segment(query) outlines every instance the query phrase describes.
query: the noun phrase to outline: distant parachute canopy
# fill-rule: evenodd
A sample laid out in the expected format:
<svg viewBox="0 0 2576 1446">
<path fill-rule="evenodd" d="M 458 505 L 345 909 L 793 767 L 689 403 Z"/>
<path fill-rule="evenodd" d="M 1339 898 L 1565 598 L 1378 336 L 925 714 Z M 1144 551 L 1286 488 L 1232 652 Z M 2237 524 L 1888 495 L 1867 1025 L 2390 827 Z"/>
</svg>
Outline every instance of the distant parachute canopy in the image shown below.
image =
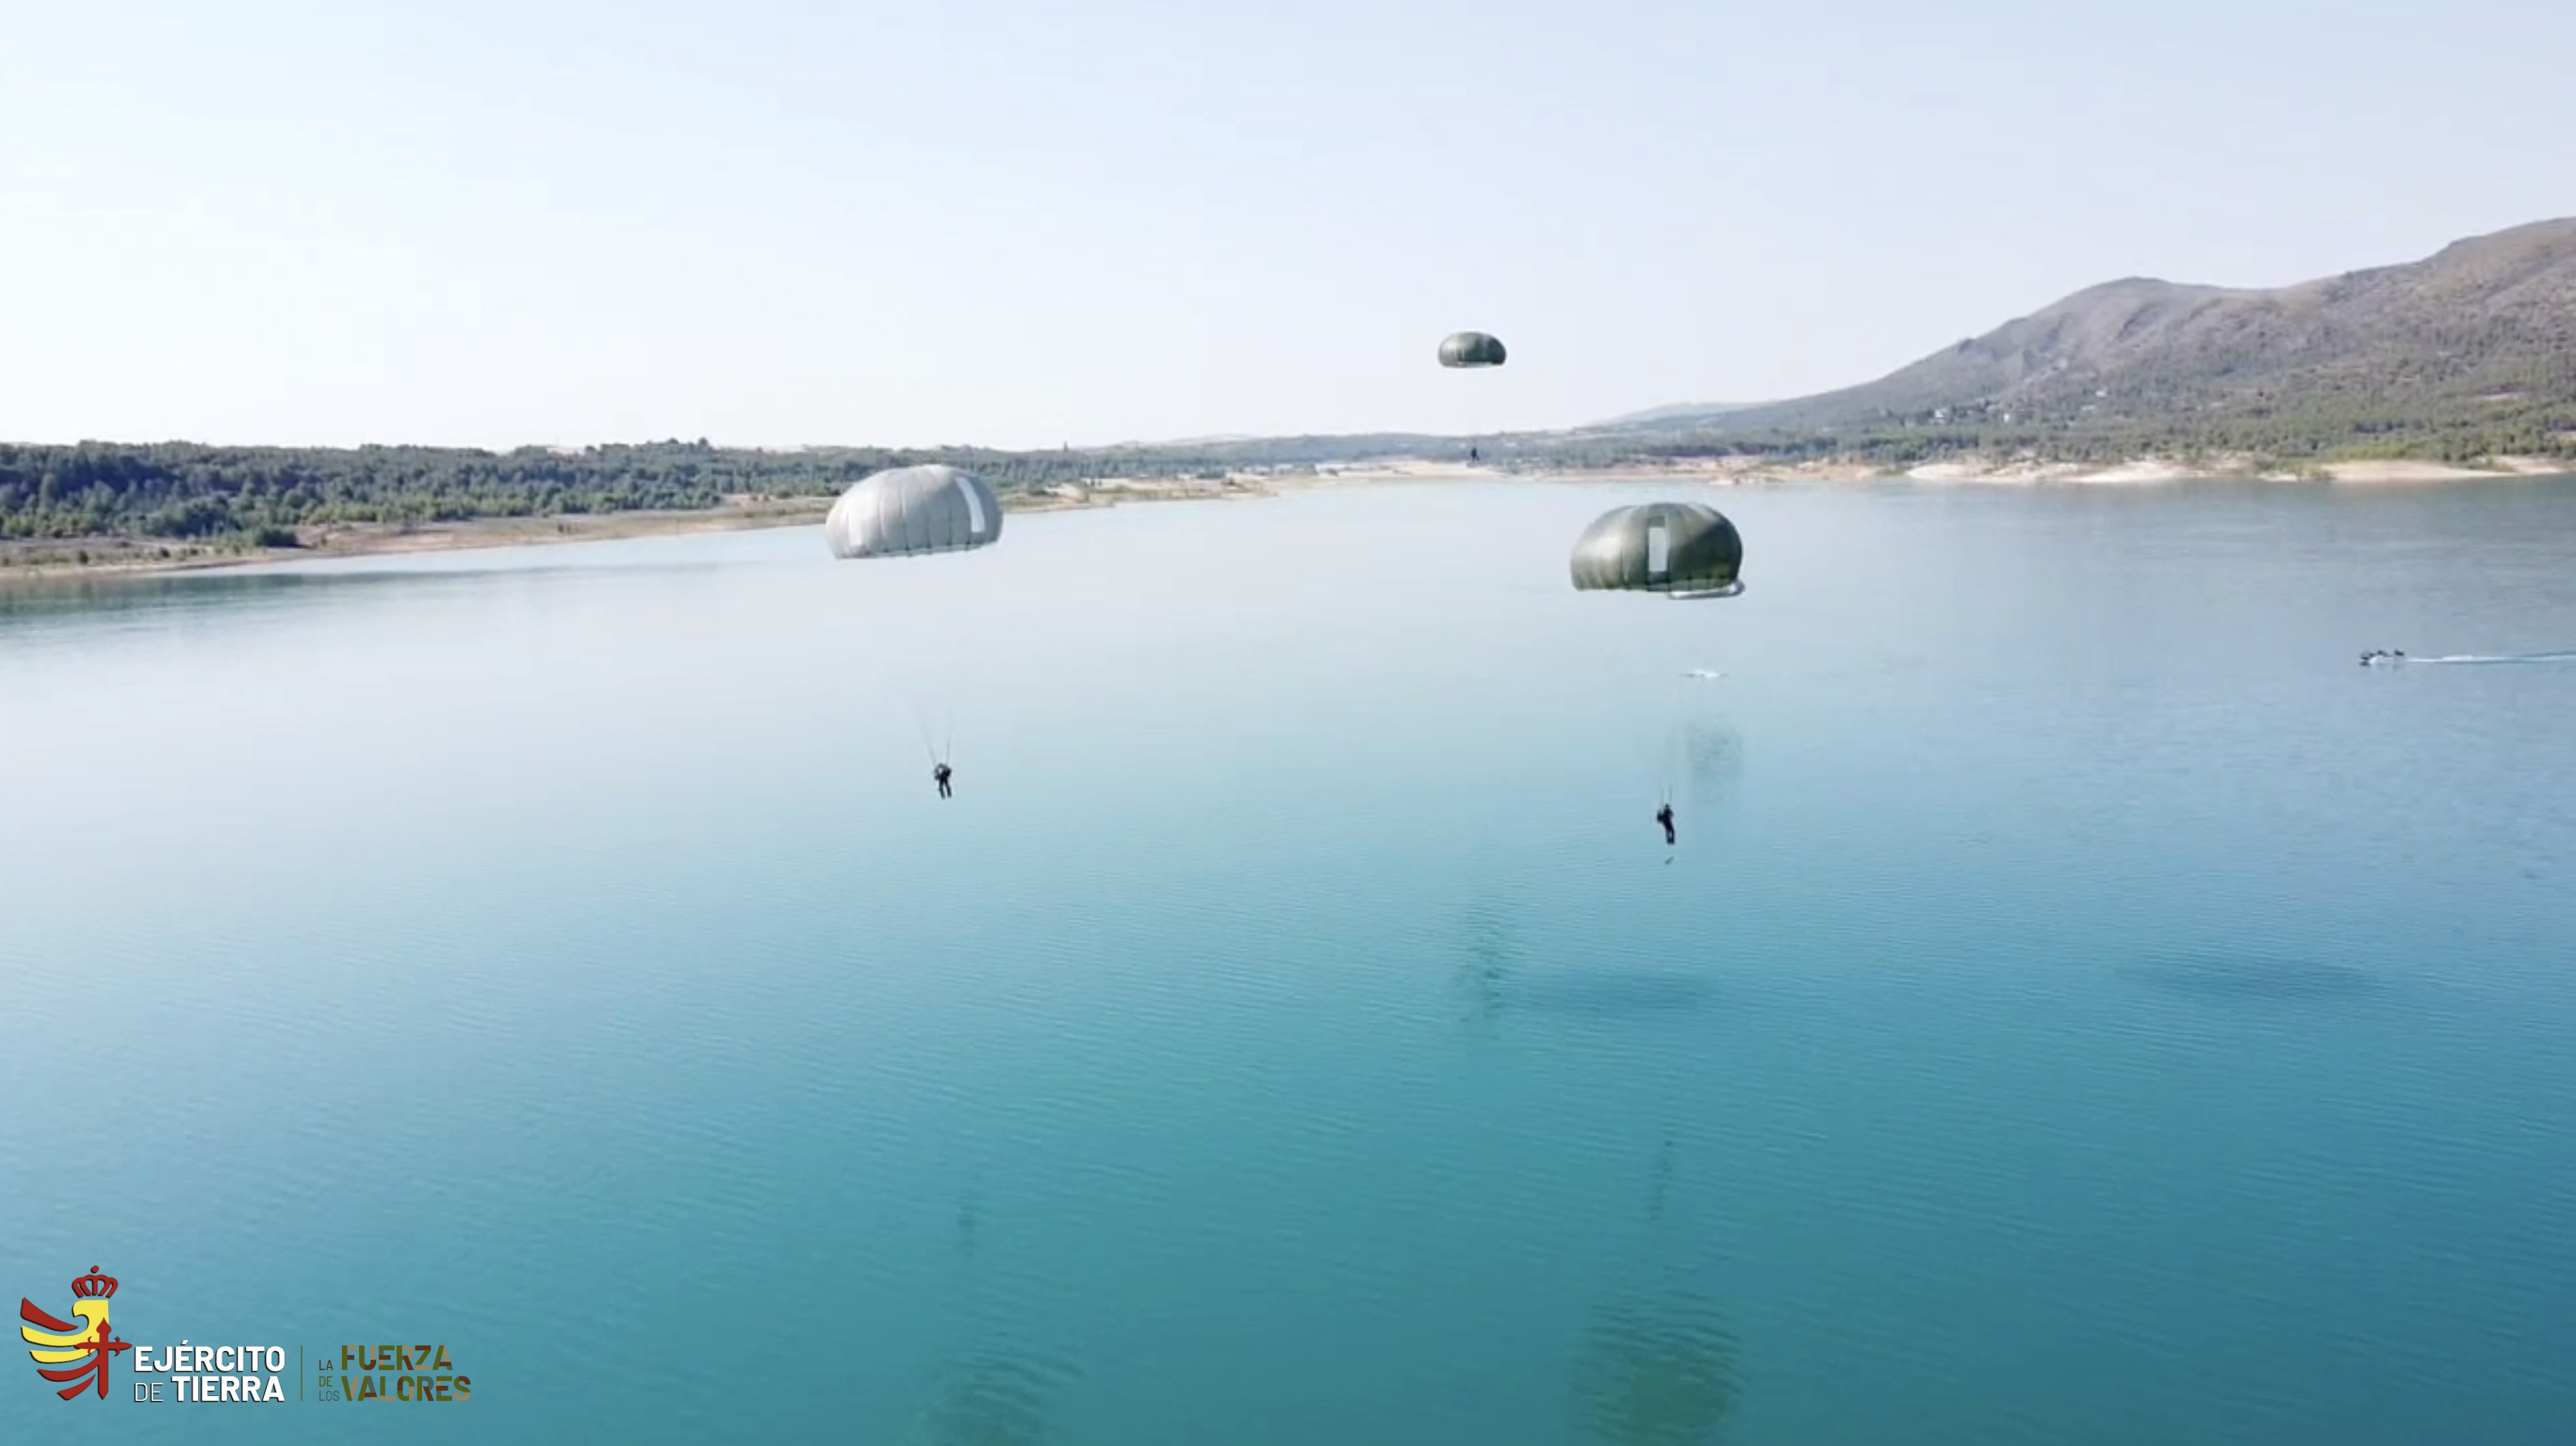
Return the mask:
<svg viewBox="0 0 2576 1446">
<path fill-rule="evenodd" d="M 834 503 L 825 521 L 825 537 L 835 559 L 855 559 L 951 552 L 985 547 L 997 541 L 1003 524 L 1000 503 L 988 485 L 973 474 L 951 466 L 932 464 L 880 471 L 853 485 Z"/>
<path fill-rule="evenodd" d="M 1452 368 L 1478 368 L 1504 365 L 1507 353 L 1504 346 L 1496 337 L 1480 332 L 1468 331 L 1454 334 L 1444 339 L 1439 348 L 1439 361 L 1442 366 Z"/>
<path fill-rule="evenodd" d="M 1570 559 L 1571 580 L 1577 590 L 1623 590 L 1659 593 L 1678 598 L 1728 597 L 1741 593 L 1742 540 L 1732 523 L 1714 508 L 1698 503 L 1658 502 L 1612 509 L 1588 526 L 1575 542 Z"/>
</svg>

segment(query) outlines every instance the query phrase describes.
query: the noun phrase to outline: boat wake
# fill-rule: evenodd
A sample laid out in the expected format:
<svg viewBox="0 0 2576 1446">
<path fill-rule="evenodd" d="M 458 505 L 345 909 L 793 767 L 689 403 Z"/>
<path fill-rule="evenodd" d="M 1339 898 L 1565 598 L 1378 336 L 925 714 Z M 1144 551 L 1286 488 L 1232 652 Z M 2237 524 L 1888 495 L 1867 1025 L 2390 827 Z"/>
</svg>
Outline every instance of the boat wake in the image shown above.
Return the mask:
<svg viewBox="0 0 2576 1446">
<path fill-rule="evenodd" d="M 2576 663 L 2576 651 L 2555 652 L 2515 655 L 2453 655 L 2429 657 L 2408 657 L 2403 661 L 2410 664 L 2484 665 L 2512 664 Z"/>
</svg>

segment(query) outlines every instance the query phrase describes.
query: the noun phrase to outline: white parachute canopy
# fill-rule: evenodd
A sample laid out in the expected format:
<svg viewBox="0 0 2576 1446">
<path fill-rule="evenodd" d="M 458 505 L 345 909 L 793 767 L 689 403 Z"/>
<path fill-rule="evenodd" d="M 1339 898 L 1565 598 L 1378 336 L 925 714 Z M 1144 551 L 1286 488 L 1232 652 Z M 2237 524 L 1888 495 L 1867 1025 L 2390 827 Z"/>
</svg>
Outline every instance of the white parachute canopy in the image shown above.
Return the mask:
<svg viewBox="0 0 2576 1446">
<path fill-rule="evenodd" d="M 980 477 L 957 467 L 932 464 L 892 469 L 873 474 L 848 488 L 831 508 L 825 521 L 825 536 L 834 558 L 848 560 L 962 551 L 985 547 L 999 540 L 1003 517 L 997 496 Z"/>
</svg>

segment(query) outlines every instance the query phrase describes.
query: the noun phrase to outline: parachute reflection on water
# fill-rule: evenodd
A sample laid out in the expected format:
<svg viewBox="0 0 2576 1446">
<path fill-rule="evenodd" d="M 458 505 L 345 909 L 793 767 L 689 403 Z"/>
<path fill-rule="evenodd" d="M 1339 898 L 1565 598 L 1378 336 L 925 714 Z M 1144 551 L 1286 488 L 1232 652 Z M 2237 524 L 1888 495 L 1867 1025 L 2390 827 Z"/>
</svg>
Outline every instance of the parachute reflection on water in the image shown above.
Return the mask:
<svg viewBox="0 0 2576 1446">
<path fill-rule="evenodd" d="M 989 1352 L 951 1362 L 941 1370 L 928 1399 L 914 1415 L 901 1438 L 902 1446 L 1044 1446 L 1061 1438 L 1052 1420 L 1057 1398 L 1083 1375 L 1080 1369 L 1055 1361 Z"/>
<path fill-rule="evenodd" d="M 1494 336 L 1482 332 L 1466 331 L 1450 335 L 1441 342 L 1438 353 L 1440 366 L 1452 368 L 1477 368 L 1499 366 L 1505 363 L 1507 355 L 1504 345 Z"/>
<path fill-rule="evenodd" d="M 948 465 L 930 464 L 879 471 L 850 486 L 834 503 L 825 520 L 825 537 L 835 559 L 849 560 L 963 551 L 984 547 L 998 541 L 1003 519 L 997 497 L 980 477 Z"/>
<path fill-rule="evenodd" d="M 1655 502 L 1616 508 L 1595 520 L 1578 537 L 1569 556 L 1572 581 L 1577 590 L 1619 590 L 1658 593 L 1677 599 L 1728 597 L 1741 593 L 1742 540 L 1732 523 L 1714 508 L 1701 503 Z"/>
<path fill-rule="evenodd" d="M 1736 1339 L 1712 1304 L 1692 1291 L 1669 1288 L 1600 1307 L 1571 1371 L 1577 1440 L 1602 1446 L 1709 1446 L 1731 1421 L 1742 1394 Z"/>
</svg>

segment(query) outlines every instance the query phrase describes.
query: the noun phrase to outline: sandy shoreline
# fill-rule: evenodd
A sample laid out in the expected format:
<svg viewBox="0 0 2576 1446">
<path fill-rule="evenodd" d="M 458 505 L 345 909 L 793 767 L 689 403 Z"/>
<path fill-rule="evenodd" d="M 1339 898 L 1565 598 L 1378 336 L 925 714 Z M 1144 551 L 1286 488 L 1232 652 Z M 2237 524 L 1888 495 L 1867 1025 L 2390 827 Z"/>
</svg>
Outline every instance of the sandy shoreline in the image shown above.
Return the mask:
<svg viewBox="0 0 2576 1446">
<path fill-rule="evenodd" d="M 353 524 L 306 529 L 304 547 L 222 551 L 139 539 L 97 538 L 0 543 L 0 585 L 57 578 L 163 574 L 306 560 L 545 544 L 820 523 L 830 499 L 737 500 L 714 509 L 479 519 L 406 528 L 388 524 Z"/>
<path fill-rule="evenodd" d="M 1489 466 L 1414 460 L 1309 468 L 1248 469 L 1221 480 L 1112 478 L 1003 499 L 1007 512 L 1092 510 L 1134 502 L 1243 499 L 1346 486 L 1405 482 L 1522 480 L 1566 484 L 1685 480 L 1716 486 L 1878 482 L 1983 485 L 2152 485 L 2189 479 L 2395 485 L 2567 475 L 2576 463 L 2524 457 L 2494 458 L 2484 468 L 2418 461 L 2344 461 L 2287 472 L 2264 470 L 2253 458 L 2215 458 L 2188 465 L 2148 456 L 2113 466 L 1965 459 L 1895 468 L 1832 460 L 1782 465 L 1751 457 L 1724 457 L 1556 472 L 1516 473 Z M 223 551 L 118 537 L 0 543 L 0 586 L 60 579 L 149 575 L 343 557 L 468 550 L 820 524 L 833 499 L 736 497 L 713 509 L 485 519 L 409 527 L 362 523 L 304 531 L 304 547 Z"/>
</svg>

